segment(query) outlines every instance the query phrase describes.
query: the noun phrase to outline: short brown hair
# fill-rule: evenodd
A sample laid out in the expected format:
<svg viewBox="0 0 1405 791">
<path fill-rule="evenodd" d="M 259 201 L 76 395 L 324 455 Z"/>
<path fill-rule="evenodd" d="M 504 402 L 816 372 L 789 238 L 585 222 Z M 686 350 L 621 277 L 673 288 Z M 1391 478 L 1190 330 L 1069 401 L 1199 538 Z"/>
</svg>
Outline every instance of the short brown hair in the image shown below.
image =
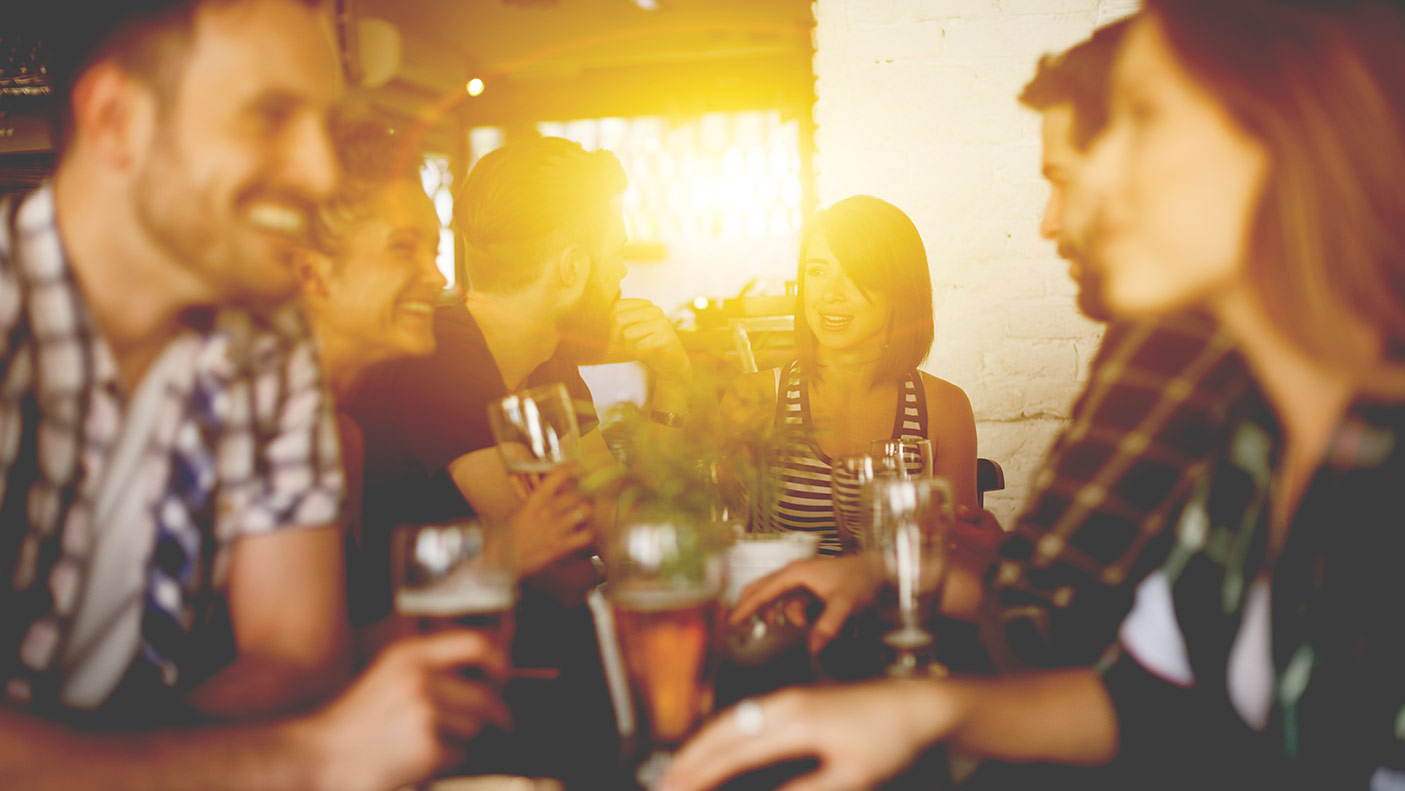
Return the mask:
<svg viewBox="0 0 1405 791">
<path fill-rule="evenodd" d="M 1090 38 L 1059 54 L 1043 56 L 1039 61 L 1035 75 L 1023 89 L 1019 97 L 1020 102 L 1031 109 L 1042 112 L 1062 104 L 1070 104 L 1073 110 L 1073 144 L 1080 150 L 1085 150 L 1106 125 L 1108 118 L 1108 98 L 1110 75 L 1117 50 L 1133 19 L 1128 18 L 1109 24 L 1095 31 Z"/>
<path fill-rule="evenodd" d="M 584 244 L 594 252 L 603 242 L 610 202 L 626 190 L 628 182 L 619 160 L 608 150 L 587 151 L 579 144 L 562 138 L 540 137 L 508 144 L 484 156 L 472 170 L 455 199 L 454 215 L 467 249 L 466 263 L 473 289 L 508 292 L 522 288 L 537 278 L 547 257 L 573 243 Z"/>
<path fill-rule="evenodd" d="M 812 377 L 817 373 L 815 357 L 816 336 L 806 322 L 804 306 L 804 269 L 810 246 L 816 237 L 821 235 L 845 273 L 865 296 L 874 292 L 889 300 L 893 310 L 882 355 L 874 378 L 879 381 L 899 380 L 913 370 L 928 356 L 934 337 L 931 277 L 924 246 L 916 226 L 906 214 L 890 203 L 868 195 L 856 195 L 840 201 L 818 212 L 802 232 L 799 260 L 799 291 L 796 304 L 795 337 L 800 363 Z"/>
<path fill-rule="evenodd" d="M 1296 346 L 1318 359 L 1374 382 L 1385 359 L 1351 359 L 1346 316 L 1368 324 L 1382 335 L 1390 363 L 1405 363 L 1405 155 L 1405 12 L 1391 0 L 1348 0 L 1334 3 L 1257 0 L 1149 0 L 1146 13 L 1160 25 L 1179 64 L 1268 152 L 1271 164 L 1249 239 L 1246 270 L 1270 319 Z"/>
</svg>

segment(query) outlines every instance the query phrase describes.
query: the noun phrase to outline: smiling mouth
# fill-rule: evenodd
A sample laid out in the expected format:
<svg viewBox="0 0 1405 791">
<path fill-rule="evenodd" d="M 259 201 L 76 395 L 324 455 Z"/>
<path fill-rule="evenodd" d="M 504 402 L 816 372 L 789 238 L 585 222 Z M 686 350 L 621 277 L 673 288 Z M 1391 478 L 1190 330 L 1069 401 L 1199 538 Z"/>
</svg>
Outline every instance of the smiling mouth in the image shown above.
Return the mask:
<svg viewBox="0 0 1405 791">
<path fill-rule="evenodd" d="M 399 304 L 398 308 L 401 313 L 427 318 L 432 318 L 435 306 L 433 302 L 423 301 L 415 301 L 406 301 Z"/>
<path fill-rule="evenodd" d="M 250 223 L 261 230 L 287 236 L 300 237 L 305 234 L 308 222 L 307 214 L 301 209 L 284 204 L 268 202 L 259 202 L 250 206 L 245 214 Z"/>
<path fill-rule="evenodd" d="M 843 330 L 849 326 L 853 319 L 853 316 L 844 316 L 820 313 L 821 327 L 829 332 L 838 332 Z"/>
</svg>

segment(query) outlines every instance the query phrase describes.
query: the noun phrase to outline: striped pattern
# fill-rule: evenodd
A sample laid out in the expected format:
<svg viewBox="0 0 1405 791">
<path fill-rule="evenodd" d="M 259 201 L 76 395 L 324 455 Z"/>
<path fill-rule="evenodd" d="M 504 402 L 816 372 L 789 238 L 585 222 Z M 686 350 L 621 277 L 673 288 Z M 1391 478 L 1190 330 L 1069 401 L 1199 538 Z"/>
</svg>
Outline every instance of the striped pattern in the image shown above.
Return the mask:
<svg viewBox="0 0 1405 791">
<path fill-rule="evenodd" d="M 772 528 L 780 530 L 820 534 L 820 555 L 838 555 L 843 549 L 835 526 L 832 484 L 832 459 L 821 450 L 815 436 L 808 397 L 808 387 L 796 362 L 792 361 L 783 371 L 777 395 L 776 431 L 781 441 L 781 455 L 776 464 L 777 472 L 775 505 L 772 515 Z M 904 380 L 890 437 L 894 439 L 927 439 L 927 418 L 925 397 L 919 373 L 913 370 Z M 840 504 L 857 500 L 857 492 L 840 491 Z"/>
</svg>

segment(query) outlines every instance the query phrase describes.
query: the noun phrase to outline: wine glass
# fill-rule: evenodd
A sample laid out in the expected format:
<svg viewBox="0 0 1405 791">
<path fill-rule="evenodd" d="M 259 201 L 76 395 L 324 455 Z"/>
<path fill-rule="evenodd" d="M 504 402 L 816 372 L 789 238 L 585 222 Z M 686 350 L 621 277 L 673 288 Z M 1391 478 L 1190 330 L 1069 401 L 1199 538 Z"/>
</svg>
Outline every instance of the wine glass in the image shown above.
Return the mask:
<svg viewBox="0 0 1405 791">
<path fill-rule="evenodd" d="M 510 476 L 518 480 L 524 491 L 531 491 L 542 476 L 563 464 L 580 459 L 580 437 L 575 413 L 569 394 L 564 385 L 556 384 L 531 389 L 511 395 L 489 405 L 488 412 L 490 426 L 502 461 Z"/>
<path fill-rule="evenodd" d="M 443 524 L 401 526 L 395 530 L 392 551 L 395 584 L 394 605 L 397 615 L 413 630 L 423 633 L 458 627 L 475 629 L 490 637 L 496 646 L 506 653 L 512 640 L 516 588 L 510 532 L 504 527 L 477 520 L 469 519 Z"/>
<path fill-rule="evenodd" d="M 648 724 L 649 753 L 638 768 L 636 777 L 645 788 L 651 788 L 674 751 L 712 708 L 716 639 L 721 625 L 720 595 L 724 579 L 720 543 L 706 525 L 683 518 L 651 519 L 626 522 L 614 530 L 604 552 L 608 579 L 606 591 L 639 716 Z"/>
<path fill-rule="evenodd" d="M 873 515 L 871 509 L 862 508 L 861 493 L 865 485 L 874 480 L 900 478 L 901 474 L 897 460 L 892 456 L 876 454 L 861 454 L 835 459 L 831 469 L 831 492 L 834 521 L 839 540 L 846 553 L 860 551 L 867 544 Z"/>
<path fill-rule="evenodd" d="M 887 439 L 871 442 L 871 455 L 888 457 L 895 460 L 899 474 L 903 477 L 922 477 L 932 475 L 934 470 L 934 456 L 932 442 L 928 439 Z"/>
<path fill-rule="evenodd" d="M 898 626 L 883 636 L 884 644 L 896 651 L 896 658 L 887 668 L 890 675 L 903 676 L 929 672 L 945 672 L 933 657 L 934 636 L 924 626 L 928 618 L 937 612 L 948 560 L 947 540 L 954 522 L 954 507 L 950 483 L 944 478 L 928 477 L 872 481 L 863 491 L 874 516 L 869 556 L 878 564 L 885 583 L 880 593 L 880 606 Z"/>
</svg>

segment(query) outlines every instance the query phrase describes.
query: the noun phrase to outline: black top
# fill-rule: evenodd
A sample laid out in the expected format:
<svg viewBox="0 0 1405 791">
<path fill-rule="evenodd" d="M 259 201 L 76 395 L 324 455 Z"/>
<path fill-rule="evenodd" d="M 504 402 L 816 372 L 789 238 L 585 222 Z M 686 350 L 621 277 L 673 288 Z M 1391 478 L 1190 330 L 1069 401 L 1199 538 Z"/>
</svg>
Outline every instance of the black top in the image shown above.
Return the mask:
<svg viewBox="0 0 1405 791">
<path fill-rule="evenodd" d="M 365 467 L 360 546 L 354 548 L 348 566 L 351 615 L 356 624 L 365 624 L 389 613 L 390 533 L 397 524 L 424 524 L 466 517 L 473 513 L 447 471 L 449 464 L 463 455 L 495 445 L 487 415 L 487 405 L 510 394 L 480 328 L 462 303 L 439 308 L 435 317 L 436 351 L 430 356 L 397 360 L 372 368 L 350 397 L 345 408 L 364 434 Z M 576 366 L 558 353 L 533 371 L 524 382 L 523 388 L 563 383 L 577 406 L 581 433 L 589 432 L 597 423 L 592 397 Z"/>
</svg>

